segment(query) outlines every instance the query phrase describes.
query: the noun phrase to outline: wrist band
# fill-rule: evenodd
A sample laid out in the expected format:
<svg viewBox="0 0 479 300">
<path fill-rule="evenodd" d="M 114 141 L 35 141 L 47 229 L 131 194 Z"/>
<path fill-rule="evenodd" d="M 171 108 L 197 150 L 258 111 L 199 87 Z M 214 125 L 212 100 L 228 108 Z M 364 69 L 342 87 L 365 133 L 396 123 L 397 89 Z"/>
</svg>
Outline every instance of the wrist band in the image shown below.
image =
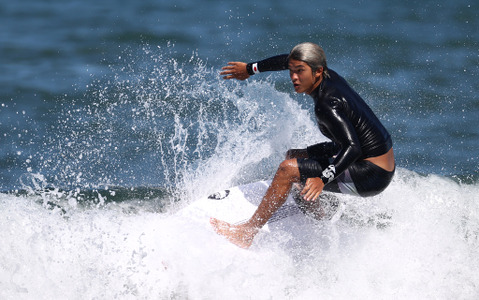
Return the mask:
<svg viewBox="0 0 479 300">
<path fill-rule="evenodd" d="M 246 66 L 247 73 L 250 75 L 254 75 L 255 74 L 252 69 L 252 63 L 248 63 Z"/>
<path fill-rule="evenodd" d="M 257 63 L 253 63 L 252 66 L 252 70 L 254 73 L 255 74 L 261 73 L 260 72 L 258 68 L 258 64 Z"/>
<path fill-rule="evenodd" d="M 335 167 L 334 165 L 330 165 L 322 172 L 322 176 L 320 177 L 325 185 L 326 184 L 327 184 L 334 180 L 336 172 Z"/>
</svg>

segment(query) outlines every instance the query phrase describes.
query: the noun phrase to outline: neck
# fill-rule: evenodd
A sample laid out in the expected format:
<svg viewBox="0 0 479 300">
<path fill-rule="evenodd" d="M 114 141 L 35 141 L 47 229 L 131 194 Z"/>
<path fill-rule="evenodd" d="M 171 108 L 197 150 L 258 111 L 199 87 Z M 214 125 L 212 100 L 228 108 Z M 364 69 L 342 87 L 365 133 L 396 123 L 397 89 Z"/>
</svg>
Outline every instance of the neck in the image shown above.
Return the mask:
<svg viewBox="0 0 479 300">
<path fill-rule="evenodd" d="M 323 76 L 321 75 L 313 84 L 312 88 L 308 91 L 307 90 L 306 94 L 310 95 L 321 83 L 323 80 Z"/>
</svg>

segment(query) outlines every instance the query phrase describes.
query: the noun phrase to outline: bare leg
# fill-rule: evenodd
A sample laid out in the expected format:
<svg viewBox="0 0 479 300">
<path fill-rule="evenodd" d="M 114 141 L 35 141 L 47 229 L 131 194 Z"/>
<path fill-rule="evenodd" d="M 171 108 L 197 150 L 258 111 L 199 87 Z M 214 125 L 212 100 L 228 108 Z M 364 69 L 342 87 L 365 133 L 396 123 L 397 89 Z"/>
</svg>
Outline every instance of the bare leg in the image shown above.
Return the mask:
<svg viewBox="0 0 479 300">
<path fill-rule="evenodd" d="M 294 182 L 299 182 L 300 176 L 296 159 L 290 159 L 282 162 L 279 167 L 275 175 L 271 184 L 257 209 L 251 218 L 245 223 L 238 225 L 233 225 L 223 221 L 213 218 L 210 221 L 216 232 L 224 236 L 233 243 L 238 246 L 244 248 L 250 247 L 256 234 L 259 230 L 284 203 Z"/>
</svg>

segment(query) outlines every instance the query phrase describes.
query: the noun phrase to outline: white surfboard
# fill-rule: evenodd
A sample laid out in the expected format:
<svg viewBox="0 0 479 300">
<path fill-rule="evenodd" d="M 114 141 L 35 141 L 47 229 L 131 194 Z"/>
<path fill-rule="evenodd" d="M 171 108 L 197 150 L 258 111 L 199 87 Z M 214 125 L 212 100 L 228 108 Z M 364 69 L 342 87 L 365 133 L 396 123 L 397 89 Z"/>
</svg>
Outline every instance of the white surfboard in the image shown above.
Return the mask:
<svg viewBox="0 0 479 300">
<path fill-rule="evenodd" d="M 261 181 L 234 187 L 215 193 L 211 195 L 197 200 L 181 210 L 177 214 L 180 218 L 184 218 L 192 221 L 202 227 L 208 228 L 212 234 L 216 235 L 209 221 L 212 217 L 234 224 L 239 224 L 249 219 L 254 213 L 270 185 L 271 181 Z M 281 243 L 284 249 L 307 249 L 310 244 L 316 245 L 322 236 L 329 237 L 328 230 L 332 230 L 330 226 L 323 226 L 320 224 L 333 224 L 338 220 L 341 215 L 341 207 L 323 222 L 318 223 L 318 221 L 304 214 L 292 196 L 293 191 L 288 197 L 286 201 L 270 219 L 267 223 L 260 231 L 253 244 Z M 318 233 L 318 224 L 321 231 L 324 230 L 324 233 Z M 329 244 L 325 240 L 324 245 Z M 311 230 L 314 226 L 315 230 Z"/>
<path fill-rule="evenodd" d="M 233 187 L 213 194 L 195 201 L 185 208 L 179 211 L 180 216 L 189 218 L 205 224 L 212 217 L 234 224 L 238 224 L 247 220 L 252 216 L 264 196 L 271 181 L 260 181 L 244 185 Z M 313 221 L 304 215 L 290 194 L 281 208 L 276 212 L 262 229 L 269 231 L 286 229 L 291 232 L 298 226 L 302 226 Z"/>
</svg>

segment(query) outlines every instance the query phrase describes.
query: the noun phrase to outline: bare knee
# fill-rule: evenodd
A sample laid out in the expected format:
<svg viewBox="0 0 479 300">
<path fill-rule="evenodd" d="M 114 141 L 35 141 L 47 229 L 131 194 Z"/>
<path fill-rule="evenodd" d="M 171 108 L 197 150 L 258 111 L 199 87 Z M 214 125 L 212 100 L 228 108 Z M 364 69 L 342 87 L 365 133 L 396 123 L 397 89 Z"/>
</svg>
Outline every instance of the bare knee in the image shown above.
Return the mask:
<svg viewBox="0 0 479 300">
<path fill-rule="evenodd" d="M 287 159 L 282 162 L 279 166 L 278 170 L 277 171 L 277 175 L 285 179 L 292 180 L 299 177 L 299 171 L 296 159 Z"/>
</svg>

